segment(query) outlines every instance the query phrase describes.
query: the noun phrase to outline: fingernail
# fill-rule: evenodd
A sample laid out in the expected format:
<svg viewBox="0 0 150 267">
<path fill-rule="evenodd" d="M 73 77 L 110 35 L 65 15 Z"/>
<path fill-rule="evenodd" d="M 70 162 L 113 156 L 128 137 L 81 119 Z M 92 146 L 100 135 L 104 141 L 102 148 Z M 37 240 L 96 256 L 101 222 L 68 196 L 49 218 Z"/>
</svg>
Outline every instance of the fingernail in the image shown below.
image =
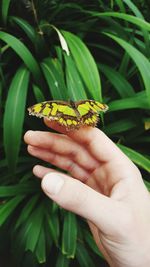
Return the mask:
<svg viewBox="0 0 150 267">
<path fill-rule="evenodd" d="M 55 173 L 49 173 L 45 175 L 42 181 L 42 187 L 46 194 L 51 195 L 58 194 L 62 187 L 64 183 L 64 179 L 59 175 Z"/>
</svg>

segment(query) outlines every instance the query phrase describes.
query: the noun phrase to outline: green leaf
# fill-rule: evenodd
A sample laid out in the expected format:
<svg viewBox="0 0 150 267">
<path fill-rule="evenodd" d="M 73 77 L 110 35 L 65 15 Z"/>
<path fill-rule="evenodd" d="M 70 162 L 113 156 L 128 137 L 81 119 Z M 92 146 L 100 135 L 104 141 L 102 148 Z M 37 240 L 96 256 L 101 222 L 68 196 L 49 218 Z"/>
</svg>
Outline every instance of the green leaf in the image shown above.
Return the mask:
<svg viewBox="0 0 150 267">
<path fill-rule="evenodd" d="M 74 258 L 76 249 L 77 235 L 77 226 L 76 215 L 70 212 L 66 212 L 65 215 L 63 228 L 62 241 L 62 253 L 68 256 L 66 257 L 68 258 Z"/>
<path fill-rule="evenodd" d="M 32 73 L 35 80 L 38 84 L 41 84 L 42 78 L 42 76 L 41 71 L 37 62 L 31 53 L 28 49 L 20 40 L 13 36 L 5 32 L 0 31 L 0 39 L 7 43 L 16 53 L 22 60 L 31 72 Z"/>
<path fill-rule="evenodd" d="M 87 250 L 84 245 L 78 242 L 77 246 L 76 257 L 81 267 L 94 267 L 96 266 L 93 261 L 91 257 L 90 256 L 89 252 Z"/>
<path fill-rule="evenodd" d="M 101 72 L 103 72 L 107 78 L 112 84 L 117 91 L 119 95 L 123 98 L 131 96 L 134 96 L 135 93 L 133 88 L 129 82 L 117 71 L 110 67 L 104 64 L 100 64 L 98 65 L 100 68 Z"/>
<path fill-rule="evenodd" d="M 65 85 L 63 73 L 62 68 L 58 60 L 56 58 L 55 60 L 50 58 L 49 58 L 45 60 L 41 65 L 44 75 L 49 87 L 50 93 L 53 99 L 60 100 L 65 100 L 68 98 L 67 94 L 67 90 Z"/>
<path fill-rule="evenodd" d="M 150 107 L 150 73 L 149 71 L 150 67 L 150 63 L 148 59 L 139 51 L 134 47 L 125 41 L 111 34 L 105 33 L 108 36 L 114 40 L 122 46 L 130 56 L 137 66 L 140 72 L 143 79 L 143 80 L 145 87 L 147 95 L 147 97 L 149 105 Z"/>
<path fill-rule="evenodd" d="M 66 67 L 66 80 L 68 91 L 68 96 L 70 100 L 74 100 L 75 101 L 83 99 L 87 99 L 87 96 L 85 90 L 83 86 L 83 83 L 81 79 L 77 69 L 74 62 L 71 57 L 71 56 L 64 55 L 65 59 Z"/>
<path fill-rule="evenodd" d="M 19 150 L 20 148 L 22 129 L 24 120 L 25 112 L 25 107 L 27 92 L 29 80 L 29 72 L 26 68 L 22 67 L 20 68 L 19 68 L 14 77 L 12 81 L 8 92 L 6 104 L 5 108 L 4 121 L 4 146 L 7 159 L 8 165 L 12 173 L 14 173 L 18 159 Z"/>
<path fill-rule="evenodd" d="M 47 210 L 46 215 L 46 220 L 48 231 L 52 238 L 55 243 L 56 246 L 58 246 L 59 238 L 60 231 L 59 226 L 59 219 L 58 215 L 56 211 L 51 213 L 50 214 L 49 210 Z"/>
<path fill-rule="evenodd" d="M 45 100 L 45 98 L 42 91 L 37 85 L 33 84 L 33 91 L 35 96 L 35 100 L 36 98 L 37 103 L 42 102 L 46 101 Z"/>
<path fill-rule="evenodd" d="M 35 183 L 32 181 L 33 182 L 23 183 L 22 183 L 15 185 L 0 186 L 0 197 L 9 197 L 17 195 L 15 194 L 19 195 L 28 194 L 32 194 L 36 192 L 39 192 L 39 189 L 36 185 L 35 187 Z"/>
<path fill-rule="evenodd" d="M 115 100 L 109 103 L 109 110 L 107 110 L 111 112 L 113 111 L 129 109 L 133 108 L 146 109 L 150 109 L 149 103 L 144 92 L 141 93 L 143 94 L 136 94 L 135 97 L 126 98 L 119 100 Z"/>
<path fill-rule="evenodd" d="M 150 182 L 149 182 L 145 180 L 144 181 L 144 182 L 148 190 L 150 191 Z"/>
<path fill-rule="evenodd" d="M 15 226 L 15 229 L 19 227 L 21 224 L 25 223 L 28 218 L 33 210 L 34 207 L 35 209 L 35 206 L 37 203 L 39 196 L 37 195 L 33 196 L 31 198 L 26 204 L 23 208 Z"/>
<path fill-rule="evenodd" d="M 14 23 L 18 25 L 24 32 L 26 34 L 33 44 L 35 48 L 37 55 L 41 58 L 46 54 L 48 53 L 47 48 L 43 35 L 42 35 L 34 28 L 25 20 L 19 17 L 14 16 L 10 16 L 9 18 L 10 22 L 14 24 Z"/>
<path fill-rule="evenodd" d="M 2 0 L 2 7 L 1 11 L 3 23 L 6 24 L 7 22 L 8 12 L 11 1 L 12 0 Z"/>
<path fill-rule="evenodd" d="M 103 258 L 103 256 L 97 246 L 93 238 L 93 237 L 90 232 L 85 229 L 83 229 L 84 237 L 85 240 L 89 246 L 93 251 L 94 253 Z"/>
<path fill-rule="evenodd" d="M 57 261 L 55 267 L 69 267 L 70 259 L 69 260 L 66 256 L 61 253 L 59 253 L 59 255 L 57 259 Z"/>
<path fill-rule="evenodd" d="M 0 207 L 0 227 L 3 224 L 12 213 L 15 209 L 25 197 L 26 196 L 17 196 L 13 198 L 12 199 L 5 202 L 1 202 Z"/>
<path fill-rule="evenodd" d="M 75 61 L 80 74 L 86 86 L 91 97 L 99 101 L 102 101 L 102 97 L 101 86 L 100 78 L 96 64 L 93 57 L 88 49 L 82 41 L 78 37 L 71 33 L 66 31 L 62 31 L 63 34 L 67 42 L 74 60 Z"/>
<path fill-rule="evenodd" d="M 89 11 L 85 12 L 88 13 L 92 15 L 92 16 L 101 17 L 113 17 L 117 18 L 122 19 L 128 22 L 133 23 L 133 24 L 138 26 L 145 30 L 150 31 L 150 23 L 149 23 L 144 20 L 140 18 L 138 18 L 134 16 L 122 13 L 116 12 L 106 12 L 102 13 L 96 12 L 87 12 Z"/>
<path fill-rule="evenodd" d="M 14 16 L 10 16 L 9 19 L 11 22 L 15 22 L 26 34 L 32 42 L 33 44 L 35 43 L 36 33 L 33 27 L 25 20 L 19 17 Z"/>
<path fill-rule="evenodd" d="M 128 119 L 121 119 L 123 120 L 119 120 L 112 122 L 114 123 L 111 123 L 105 127 L 105 133 L 109 135 L 123 132 L 131 129 L 137 126 L 137 124 L 134 120 Z"/>
<path fill-rule="evenodd" d="M 46 262 L 46 248 L 45 233 L 43 225 L 40 230 L 39 237 L 37 243 L 36 248 L 35 250 L 37 259 L 40 264 L 41 264 Z M 47 232 L 46 235 L 48 234 Z"/>
<path fill-rule="evenodd" d="M 140 167 L 149 172 L 150 172 L 150 160 L 138 152 L 136 152 L 136 151 L 121 144 L 117 144 L 120 149 L 136 164 Z"/>
<path fill-rule="evenodd" d="M 25 233 L 26 239 L 26 243 L 25 250 L 27 251 L 29 250 L 33 252 L 34 250 L 35 252 L 36 246 L 37 246 L 41 231 L 42 227 L 43 227 L 42 222 L 43 224 L 43 218 L 44 213 L 43 212 L 43 206 L 42 204 L 35 209 L 33 211 L 27 220 L 27 227 Z"/>
</svg>

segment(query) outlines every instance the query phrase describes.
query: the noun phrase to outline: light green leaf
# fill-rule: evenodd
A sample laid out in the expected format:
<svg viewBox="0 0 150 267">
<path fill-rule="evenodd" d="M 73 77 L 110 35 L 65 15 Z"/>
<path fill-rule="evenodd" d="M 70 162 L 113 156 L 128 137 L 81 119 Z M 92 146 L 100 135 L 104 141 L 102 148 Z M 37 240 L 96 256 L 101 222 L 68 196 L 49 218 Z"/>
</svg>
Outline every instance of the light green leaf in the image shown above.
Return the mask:
<svg viewBox="0 0 150 267">
<path fill-rule="evenodd" d="M 67 42 L 74 60 L 75 61 L 80 74 L 86 86 L 91 97 L 99 101 L 102 101 L 102 97 L 101 86 L 100 78 L 96 64 L 93 57 L 88 49 L 82 41 L 75 35 L 71 33 L 66 31 L 61 31 L 64 36 Z"/>
<path fill-rule="evenodd" d="M 68 92 L 68 96 L 69 100 L 73 100 L 75 101 L 83 99 L 87 99 L 87 96 L 85 90 L 83 86 L 83 83 L 76 67 L 74 62 L 71 57 L 71 56 L 64 55 L 65 59 L 66 67 L 66 80 Z"/>
<path fill-rule="evenodd" d="M 50 93 L 53 99 L 60 100 L 68 100 L 67 97 L 67 90 L 65 85 L 64 78 L 61 66 L 57 59 L 56 60 L 54 59 L 49 58 L 45 60 L 41 65 L 44 75 L 49 87 Z"/>
</svg>

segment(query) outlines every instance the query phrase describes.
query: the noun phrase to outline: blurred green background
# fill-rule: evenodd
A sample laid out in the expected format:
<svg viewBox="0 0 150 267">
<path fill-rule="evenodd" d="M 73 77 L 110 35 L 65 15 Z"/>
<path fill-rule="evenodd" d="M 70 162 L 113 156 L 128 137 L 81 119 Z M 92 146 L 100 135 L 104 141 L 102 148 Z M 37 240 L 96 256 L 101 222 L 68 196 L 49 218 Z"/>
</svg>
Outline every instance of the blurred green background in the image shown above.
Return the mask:
<svg viewBox="0 0 150 267">
<path fill-rule="evenodd" d="M 1 118 L 0 123 L 1 131 L 0 148 L 0 267 L 25 267 L 46 267 L 50 266 L 61 267 L 80 267 L 108 266 L 96 247 L 85 221 L 71 213 L 64 210 L 51 201 L 41 192 L 40 183 L 32 174 L 32 168 L 36 163 L 46 164 L 28 155 L 23 139 L 23 135 L 28 129 L 37 130 L 48 130 L 40 119 L 28 116 L 27 107 L 41 101 L 55 99 L 69 100 L 94 99 L 109 104 L 109 110 L 103 118 L 104 122 L 98 125 L 134 162 L 141 170 L 146 186 L 150 188 L 149 174 L 150 170 L 150 157 L 149 153 L 150 139 L 150 30 L 150 10 L 149 1 L 114 0 L 108 1 L 94 0 L 90 1 L 82 0 L 71 1 L 59 0 L 0 0 L 0 114 Z"/>
</svg>

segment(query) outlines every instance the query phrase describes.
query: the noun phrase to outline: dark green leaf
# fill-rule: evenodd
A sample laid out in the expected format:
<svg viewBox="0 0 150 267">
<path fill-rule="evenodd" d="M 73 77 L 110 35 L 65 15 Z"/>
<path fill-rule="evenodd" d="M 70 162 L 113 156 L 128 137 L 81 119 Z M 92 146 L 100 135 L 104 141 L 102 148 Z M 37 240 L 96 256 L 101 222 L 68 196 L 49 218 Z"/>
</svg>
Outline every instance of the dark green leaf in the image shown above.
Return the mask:
<svg viewBox="0 0 150 267">
<path fill-rule="evenodd" d="M 29 73 L 27 69 L 23 67 L 22 67 L 20 68 L 19 68 L 14 77 L 11 84 L 9 89 L 5 108 L 4 121 L 4 143 L 5 151 L 8 163 L 8 165 L 12 173 L 15 171 L 16 165 L 18 160 L 18 156 L 20 147 L 22 130 L 25 112 L 25 107 L 27 92 L 29 80 Z"/>
<path fill-rule="evenodd" d="M 134 150 L 123 145 L 119 144 L 117 144 L 122 151 L 136 164 L 140 167 L 149 172 L 150 172 L 150 160 L 138 152 L 137 152 Z"/>
<path fill-rule="evenodd" d="M 17 196 L 13 198 L 12 199 L 5 202 L 1 202 L 0 207 L 0 227 L 3 224 L 12 213 L 15 209 L 25 197 L 26 196 Z"/>
<path fill-rule="evenodd" d="M 59 253 L 59 255 L 57 259 L 56 266 L 54 267 L 69 267 L 70 259 L 69 259 L 64 255 L 61 253 Z"/>
<path fill-rule="evenodd" d="M 68 258 L 74 258 L 76 249 L 77 235 L 77 226 L 76 215 L 70 212 L 66 212 L 65 215 L 63 228 L 62 241 L 62 253 L 68 256 L 66 257 Z"/>
<path fill-rule="evenodd" d="M 13 36 L 5 32 L 0 31 L 0 39 L 7 43 L 16 53 L 22 60 L 28 68 L 32 73 L 36 82 L 41 85 L 42 77 L 41 71 L 37 62 L 31 53 L 28 49 L 20 40 Z"/>
<path fill-rule="evenodd" d="M 84 245 L 78 242 L 76 254 L 76 257 L 81 267 L 96 267 L 96 266 L 93 261 L 91 257 L 90 256 L 89 252 L 87 250 Z"/>
<path fill-rule="evenodd" d="M 2 0 L 2 8 L 1 10 L 2 18 L 5 25 L 7 21 L 8 12 L 11 1 L 12 0 Z"/>
</svg>

